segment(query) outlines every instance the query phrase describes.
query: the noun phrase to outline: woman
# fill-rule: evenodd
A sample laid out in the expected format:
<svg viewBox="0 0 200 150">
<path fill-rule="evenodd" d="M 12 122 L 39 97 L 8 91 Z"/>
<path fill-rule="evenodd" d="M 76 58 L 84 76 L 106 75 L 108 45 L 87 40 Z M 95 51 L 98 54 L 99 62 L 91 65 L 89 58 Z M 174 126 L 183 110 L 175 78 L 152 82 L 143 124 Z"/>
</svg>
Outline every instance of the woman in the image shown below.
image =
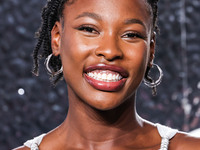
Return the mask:
<svg viewBox="0 0 200 150">
<path fill-rule="evenodd" d="M 43 150 L 94 150 L 128 150 L 133 149 L 156 150 L 160 149 L 163 150 L 195 150 L 200 149 L 200 140 L 190 137 L 185 134 L 161 125 L 148 122 L 139 117 L 135 109 L 136 93 L 137 89 L 144 77 L 146 84 L 152 87 L 154 95 L 156 91 L 155 88 L 160 82 L 162 76 L 162 72 L 158 66 L 153 64 L 155 48 L 155 32 L 157 28 L 156 22 L 157 16 L 157 0 L 49 0 L 43 11 L 43 23 L 38 35 L 39 37 L 38 43 L 34 51 L 34 73 L 38 76 L 38 52 L 41 46 L 43 46 L 42 58 L 46 58 L 46 64 L 47 70 L 51 73 L 54 84 L 63 76 L 67 83 L 68 89 L 69 108 L 67 117 L 61 125 L 49 133 L 41 135 L 33 140 L 27 141 L 24 145 L 16 150 L 38 149 Z M 147 75 L 153 65 L 159 69 L 161 76 L 159 80 L 155 82 Z"/>
</svg>

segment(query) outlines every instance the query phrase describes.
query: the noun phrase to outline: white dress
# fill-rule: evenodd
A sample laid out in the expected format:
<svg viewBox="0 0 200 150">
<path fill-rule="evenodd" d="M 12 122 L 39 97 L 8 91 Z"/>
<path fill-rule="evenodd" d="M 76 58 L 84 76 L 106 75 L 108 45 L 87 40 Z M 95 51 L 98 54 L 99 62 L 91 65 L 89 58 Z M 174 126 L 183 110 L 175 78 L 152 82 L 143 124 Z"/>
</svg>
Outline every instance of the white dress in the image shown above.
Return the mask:
<svg viewBox="0 0 200 150">
<path fill-rule="evenodd" d="M 173 129 L 166 126 L 160 125 L 161 124 L 156 124 L 156 126 L 160 135 L 162 139 L 161 141 L 161 145 L 159 150 L 168 150 L 169 140 L 173 138 L 176 134 L 178 131 L 178 130 Z M 23 145 L 28 147 L 32 150 L 39 150 L 39 146 L 42 141 L 42 140 L 46 134 L 43 134 L 39 136 L 34 138 L 35 139 L 29 140 L 28 141 L 24 143 L 25 144 Z"/>
</svg>

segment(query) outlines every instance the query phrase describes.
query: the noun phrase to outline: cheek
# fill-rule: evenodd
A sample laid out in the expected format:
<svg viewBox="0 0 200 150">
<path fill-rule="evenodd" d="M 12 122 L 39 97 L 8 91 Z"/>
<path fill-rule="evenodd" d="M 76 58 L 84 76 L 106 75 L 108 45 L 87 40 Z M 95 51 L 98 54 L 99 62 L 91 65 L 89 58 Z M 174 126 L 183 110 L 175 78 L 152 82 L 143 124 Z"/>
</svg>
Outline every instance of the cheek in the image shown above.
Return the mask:
<svg viewBox="0 0 200 150">
<path fill-rule="evenodd" d="M 150 48 L 146 45 L 149 45 L 145 42 L 141 42 L 141 43 L 135 45 L 128 49 L 126 55 L 128 61 L 127 61 L 130 65 L 128 66 L 132 67 L 129 69 L 133 69 L 133 68 L 137 69 L 141 69 L 145 67 L 146 67 L 147 64 L 149 59 L 148 60 L 150 51 Z"/>
<path fill-rule="evenodd" d="M 127 64 L 130 75 L 129 82 L 126 82 L 129 84 L 130 88 L 130 93 L 134 92 L 135 90 L 132 89 L 137 89 L 137 88 L 140 84 L 143 79 L 148 62 L 149 49 L 146 43 L 145 44 L 140 43 L 142 44 L 138 44 L 127 51 L 127 56 L 126 54 L 127 60 Z"/>
<path fill-rule="evenodd" d="M 62 37 L 61 38 L 61 55 L 62 63 L 64 71 L 63 71 L 65 79 L 68 82 L 72 82 L 67 80 L 71 78 L 75 78 L 79 79 L 83 74 L 83 69 L 85 64 L 87 64 L 86 60 L 87 61 L 92 59 L 91 54 L 94 50 L 95 49 L 97 44 L 95 42 L 97 41 L 89 40 L 89 41 L 85 38 L 77 33 L 70 30 L 64 32 Z"/>
<path fill-rule="evenodd" d="M 90 56 L 94 49 L 96 49 L 97 45 L 95 40 L 89 40 L 79 35 L 75 32 L 76 33 L 71 33 L 67 32 L 69 33 L 64 33 L 65 36 L 62 37 L 61 42 L 61 54 L 63 58 L 64 64 L 66 59 L 66 62 L 68 59 L 68 63 L 72 62 L 74 63 L 78 63 L 80 65 L 79 63 L 84 63 L 85 60 Z M 68 36 L 69 35 L 71 36 Z"/>
<path fill-rule="evenodd" d="M 63 64 L 64 66 L 66 62 L 67 63 L 73 62 L 74 63 L 79 61 L 83 59 L 85 55 L 84 55 L 87 51 L 85 47 L 80 43 L 79 43 L 75 37 L 71 36 L 72 37 L 66 36 L 62 38 L 61 47 L 61 52 L 62 60 L 64 64 Z"/>
<path fill-rule="evenodd" d="M 139 85 L 143 78 L 145 73 L 146 68 L 148 63 L 149 53 L 150 53 L 149 50 L 150 50 L 147 43 L 143 42 L 139 43 L 141 44 L 137 44 L 127 51 L 126 55 L 127 59 L 126 64 L 127 62 L 128 69 L 130 72 L 130 76 L 131 76 L 130 81 L 131 85 L 133 82 L 135 87 L 135 85 Z"/>
</svg>

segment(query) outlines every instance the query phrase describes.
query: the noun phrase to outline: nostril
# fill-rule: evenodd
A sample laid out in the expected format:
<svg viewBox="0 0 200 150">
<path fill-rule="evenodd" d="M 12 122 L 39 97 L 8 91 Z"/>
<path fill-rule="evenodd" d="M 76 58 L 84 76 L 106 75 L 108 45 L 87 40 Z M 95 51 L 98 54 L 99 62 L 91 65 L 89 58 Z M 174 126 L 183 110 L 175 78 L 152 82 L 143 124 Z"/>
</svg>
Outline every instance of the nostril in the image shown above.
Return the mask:
<svg viewBox="0 0 200 150">
<path fill-rule="evenodd" d="M 98 55 L 96 56 L 104 57 L 104 55 L 100 53 L 95 55 Z"/>
<path fill-rule="evenodd" d="M 107 59 L 108 61 L 112 61 L 115 60 L 123 58 L 120 56 L 114 56 L 116 57 L 108 58 Z"/>
<path fill-rule="evenodd" d="M 116 59 L 121 59 L 123 56 L 123 51 L 122 53 L 121 49 L 96 49 L 95 51 L 95 55 L 99 57 L 104 57 L 106 60 L 111 61 L 115 60 Z"/>
</svg>

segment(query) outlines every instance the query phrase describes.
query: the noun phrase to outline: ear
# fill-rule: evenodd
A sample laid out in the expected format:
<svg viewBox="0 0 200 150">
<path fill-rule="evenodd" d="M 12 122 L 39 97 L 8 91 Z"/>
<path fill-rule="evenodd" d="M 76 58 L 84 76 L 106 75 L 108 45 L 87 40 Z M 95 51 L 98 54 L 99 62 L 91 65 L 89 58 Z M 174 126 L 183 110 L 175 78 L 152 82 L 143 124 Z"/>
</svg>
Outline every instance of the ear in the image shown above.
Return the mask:
<svg viewBox="0 0 200 150">
<path fill-rule="evenodd" d="M 52 52 L 54 56 L 56 56 L 60 55 L 61 37 L 62 26 L 61 23 L 57 21 L 54 25 L 51 31 L 51 42 Z"/>
<path fill-rule="evenodd" d="M 150 56 L 148 66 L 151 67 L 152 67 L 155 55 L 155 51 L 156 41 L 156 33 L 155 31 L 152 35 L 150 43 Z"/>
</svg>

